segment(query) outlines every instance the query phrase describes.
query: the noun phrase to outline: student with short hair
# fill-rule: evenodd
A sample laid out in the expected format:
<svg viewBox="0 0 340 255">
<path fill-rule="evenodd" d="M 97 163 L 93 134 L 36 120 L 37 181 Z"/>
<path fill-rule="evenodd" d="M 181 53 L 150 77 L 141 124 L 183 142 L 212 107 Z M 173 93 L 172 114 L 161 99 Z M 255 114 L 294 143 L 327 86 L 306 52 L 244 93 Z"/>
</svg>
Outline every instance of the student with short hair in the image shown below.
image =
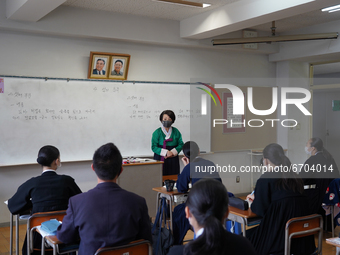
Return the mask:
<svg viewBox="0 0 340 255">
<path fill-rule="evenodd" d="M 117 147 L 112 143 L 107 143 L 96 150 L 93 157 L 93 162 L 91 166 L 97 177 L 98 183 L 96 187 L 86 192 L 73 197 L 69 200 L 69 204 L 66 215 L 61 226 L 59 226 L 57 233 L 57 238 L 64 243 L 73 243 L 80 239 L 79 254 L 84 255 L 91 255 L 95 254 L 96 250 L 102 247 L 123 245 L 135 240 L 142 239 L 152 241 L 151 234 L 151 223 L 149 219 L 148 210 L 145 199 L 131 192 L 125 190 L 118 186 L 117 179 L 123 170 L 122 163 L 122 157 Z"/>
<path fill-rule="evenodd" d="M 67 209 L 69 198 L 82 192 L 72 177 L 65 175 L 57 175 L 56 170 L 61 167 L 61 162 L 59 150 L 56 147 L 49 145 L 42 147 L 39 151 L 37 161 L 42 167 L 43 171 L 41 175 L 30 179 L 21 185 L 11 199 L 8 200 L 8 207 L 12 214 L 21 214 L 31 209 L 31 213 L 65 210 Z M 39 234 L 34 236 L 34 247 L 40 249 L 41 245 L 41 237 Z M 22 250 L 22 254 L 27 254 L 27 249 L 26 238 Z"/>
<path fill-rule="evenodd" d="M 183 246 L 175 246 L 169 250 L 168 255 L 178 255 L 182 254 L 187 255 L 227 255 L 225 254 L 236 255 L 243 254 L 252 255 L 256 255 L 254 248 L 248 240 L 242 236 L 230 233 L 224 229 L 223 224 L 228 215 L 228 193 L 224 185 L 220 182 L 214 179 L 201 179 L 191 188 L 186 204 L 185 211 L 186 215 L 196 234 L 196 239 Z"/>
<path fill-rule="evenodd" d="M 193 185 L 198 181 L 203 178 L 214 178 L 219 181 L 222 182 L 218 172 L 210 173 L 204 171 L 211 167 L 215 168 L 216 167 L 214 163 L 199 156 L 200 152 L 199 146 L 196 142 L 192 141 L 187 141 L 183 146 L 183 151 L 184 155 L 182 158 L 182 160 L 184 167 L 182 171 L 178 176 L 177 180 L 176 185 L 178 191 L 184 193 L 188 192 L 189 188 L 189 182 Z M 179 204 L 174 208 L 173 217 L 173 228 L 174 244 L 181 244 L 187 232 L 190 228 L 189 222 L 186 218 L 184 209 L 186 204 Z M 196 172 L 195 172 L 197 166 L 200 171 Z"/>
</svg>

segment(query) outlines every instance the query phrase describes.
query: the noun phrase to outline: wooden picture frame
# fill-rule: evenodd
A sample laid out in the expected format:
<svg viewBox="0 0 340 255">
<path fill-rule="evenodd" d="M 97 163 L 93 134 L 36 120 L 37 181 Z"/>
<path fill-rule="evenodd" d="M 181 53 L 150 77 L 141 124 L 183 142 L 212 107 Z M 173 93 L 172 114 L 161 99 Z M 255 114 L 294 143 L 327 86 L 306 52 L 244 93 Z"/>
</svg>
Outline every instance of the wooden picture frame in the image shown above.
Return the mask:
<svg viewBox="0 0 340 255">
<path fill-rule="evenodd" d="M 90 55 L 90 59 L 88 73 L 88 78 L 91 79 L 106 79 L 108 78 L 109 66 L 110 55 L 109 55 L 105 53 L 95 52 L 91 52 Z"/>
<path fill-rule="evenodd" d="M 127 80 L 129 65 L 130 59 L 130 55 L 126 54 L 113 53 L 95 52 L 90 52 L 90 57 L 88 73 L 88 79 L 108 79 L 123 80 Z M 99 68 L 102 74 L 97 74 Z"/>
<path fill-rule="evenodd" d="M 130 55 L 124 54 L 115 54 L 110 57 L 110 68 L 109 79 L 125 80 L 127 79 L 128 71 L 129 67 Z"/>
</svg>

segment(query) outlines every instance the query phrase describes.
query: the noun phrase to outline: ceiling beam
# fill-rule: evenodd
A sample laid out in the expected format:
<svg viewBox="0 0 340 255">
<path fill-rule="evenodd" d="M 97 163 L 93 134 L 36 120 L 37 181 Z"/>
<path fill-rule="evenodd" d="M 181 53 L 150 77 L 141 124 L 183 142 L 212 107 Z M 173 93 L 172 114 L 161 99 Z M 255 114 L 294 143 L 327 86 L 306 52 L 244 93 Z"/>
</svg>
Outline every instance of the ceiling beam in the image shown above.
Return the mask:
<svg viewBox="0 0 340 255">
<path fill-rule="evenodd" d="M 336 0 L 287 0 L 283 1 L 263 0 L 241 0 L 204 13 L 185 19 L 180 22 L 180 35 L 182 38 L 199 39 L 209 38 L 221 35 L 266 23 L 277 20 L 297 15 L 320 8 L 331 5 L 337 2 Z M 268 28 L 268 32 L 270 32 L 270 28 Z"/>
<path fill-rule="evenodd" d="M 36 22 L 46 15 L 65 2 L 67 0 L 6 0 L 6 16 L 8 19 L 17 20 L 23 21 Z"/>
</svg>

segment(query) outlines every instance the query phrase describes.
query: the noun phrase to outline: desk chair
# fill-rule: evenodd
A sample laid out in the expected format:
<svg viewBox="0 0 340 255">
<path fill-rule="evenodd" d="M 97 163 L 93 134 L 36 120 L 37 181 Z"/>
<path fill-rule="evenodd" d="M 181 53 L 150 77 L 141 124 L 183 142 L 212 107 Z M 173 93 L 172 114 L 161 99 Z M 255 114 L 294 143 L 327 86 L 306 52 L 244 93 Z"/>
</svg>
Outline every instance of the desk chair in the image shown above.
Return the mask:
<svg viewBox="0 0 340 255">
<path fill-rule="evenodd" d="M 27 254 L 31 254 L 33 251 L 33 232 L 35 232 L 37 227 L 41 225 L 41 223 L 52 219 L 56 219 L 61 222 L 66 214 L 66 210 L 62 210 L 64 211 L 55 211 L 47 212 L 35 213 L 28 218 L 27 223 Z M 44 254 L 45 248 L 44 243 L 45 245 L 45 241 L 43 237 L 42 239 L 42 249 L 41 247 L 42 254 Z"/>
<path fill-rule="evenodd" d="M 285 244 L 284 255 L 289 255 L 291 246 L 291 238 L 299 238 L 311 235 L 318 233 L 318 245 L 317 254 L 321 254 L 322 248 L 323 225 L 323 220 L 321 215 L 317 214 L 314 214 L 306 216 L 293 218 L 287 221 L 285 231 Z"/>
<path fill-rule="evenodd" d="M 150 242 L 142 239 L 129 243 L 130 244 L 114 247 L 108 247 L 100 248 L 96 251 L 95 255 L 123 255 L 121 254 L 127 255 L 131 254 L 131 255 L 135 254 L 142 255 L 152 255 L 152 248 Z"/>
</svg>

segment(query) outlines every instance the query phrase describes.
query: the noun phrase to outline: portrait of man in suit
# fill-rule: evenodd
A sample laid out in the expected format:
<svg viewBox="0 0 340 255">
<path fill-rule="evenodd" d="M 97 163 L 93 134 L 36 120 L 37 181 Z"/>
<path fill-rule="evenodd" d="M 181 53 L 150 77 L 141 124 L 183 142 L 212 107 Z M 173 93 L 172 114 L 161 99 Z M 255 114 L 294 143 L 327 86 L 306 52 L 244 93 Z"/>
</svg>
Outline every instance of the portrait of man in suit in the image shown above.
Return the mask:
<svg viewBox="0 0 340 255">
<path fill-rule="evenodd" d="M 106 71 L 105 70 L 105 63 L 106 63 L 104 59 L 100 58 L 98 58 L 96 62 L 96 67 L 97 68 L 93 69 L 93 74 L 98 75 L 105 75 Z"/>
<path fill-rule="evenodd" d="M 114 61 L 114 64 L 113 69 L 111 73 L 111 75 L 122 76 L 123 76 L 123 71 L 120 70 L 123 68 L 123 61 L 119 59 L 118 59 Z"/>
</svg>

